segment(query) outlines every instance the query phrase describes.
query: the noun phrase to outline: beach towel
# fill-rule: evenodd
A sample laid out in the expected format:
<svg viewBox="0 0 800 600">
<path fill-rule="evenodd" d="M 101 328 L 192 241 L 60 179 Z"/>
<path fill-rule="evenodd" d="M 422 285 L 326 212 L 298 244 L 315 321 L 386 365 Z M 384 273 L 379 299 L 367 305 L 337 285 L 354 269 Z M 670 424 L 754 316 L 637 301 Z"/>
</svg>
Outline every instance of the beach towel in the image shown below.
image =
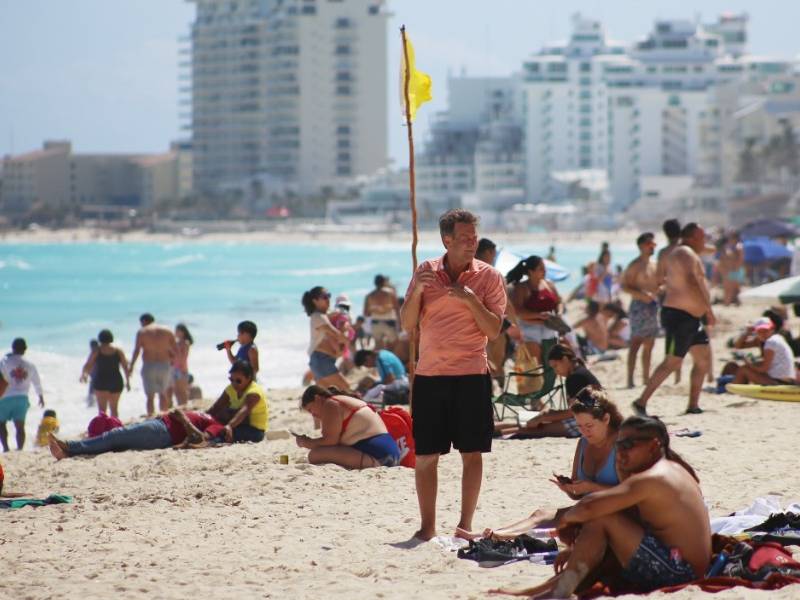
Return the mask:
<svg viewBox="0 0 800 600">
<path fill-rule="evenodd" d="M 778 544 L 770 544 L 739 542 L 735 538 L 714 534 L 712 538 L 712 566 L 717 562 L 722 552 L 727 555 L 720 561 L 724 564 L 720 575 L 704 577 L 688 583 L 661 588 L 652 592 L 672 593 L 693 586 L 712 593 L 740 586 L 752 589 L 767 590 L 779 589 L 787 585 L 800 583 L 800 570 L 790 554 Z M 584 582 L 577 595 L 584 600 L 601 596 L 616 596 L 638 592 L 618 576 L 618 572 L 613 568 L 598 572 L 595 581 Z"/>
<path fill-rule="evenodd" d="M 21 498 L 0 500 L 0 509 L 16 509 L 28 506 L 38 507 L 47 505 L 72 503 L 73 499 L 71 496 L 55 494 L 52 494 L 43 499 L 27 498 Z"/>
</svg>

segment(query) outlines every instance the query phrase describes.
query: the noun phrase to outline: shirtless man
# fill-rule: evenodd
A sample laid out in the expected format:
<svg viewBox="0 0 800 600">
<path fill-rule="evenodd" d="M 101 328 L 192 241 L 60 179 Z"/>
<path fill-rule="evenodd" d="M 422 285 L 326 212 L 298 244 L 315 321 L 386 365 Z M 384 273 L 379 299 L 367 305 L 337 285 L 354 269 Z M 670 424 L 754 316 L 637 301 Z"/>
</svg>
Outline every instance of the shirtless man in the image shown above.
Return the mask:
<svg viewBox="0 0 800 600">
<path fill-rule="evenodd" d="M 664 288 L 663 288 L 665 273 L 665 264 L 666 258 L 674 249 L 680 245 L 680 235 L 681 229 L 680 222 L 676 219 L 667 219 L 662 225 L 662 229 L 667 239 L 667 246 L 658 251 L 657 258 L 657 278 L 660 286 L 662 286 L 659 301 L 663 306 L 663 294 Z M 681 369 L 675 371 L 675 384 L 679 384 L 681 380 Z"/>
<path fill-rule="evenodd" d="M 388 277 L 378 274 L 374 278 L 375 289 L 365 297 L 364 309 L 363 313 L 371 322 L 371 334 L 375 341 L 375 350 L 391 348 L 398 338 L 398 325 L 399 305 L 395 290 L 389 283 Z"/>
<path fill-rule="evenodd" d="M 612 488 L 587 495 L 561 516 L 558 526 L 562 540 L 568 541 L 579 527 L 573 546 L 559 554 L 554 565 L 557 575 L 538 587 L 523 592 L 534 597 L 568 598 L 587 575 L 600 564 L 607 550 L 612 551 L 622 567 L 621 576 L 643 594 L 662 587 L 687 583 L 703 576 L 709 565 L 711 554 L 711 534 L 708 515 L 696 475 L 690 466 L 669 448 L 669 436 L 663 423 L 656 419 L 645 417 L 632 417 L 623 422 L 616 443 L 618 467 L 623 475 L 623 482 Z"/>
<path fill-rule="evenodd" d="M 634 374 L 638 350 L 642 349 L 643 384 L 647 384 L 650 375 L 651 355 L 655 339 L 659 332 L 658 313 L 658 293 L 660 286 L 656 271 L 658 267 L 652 258 L 656 247 L 654 234 L 650 231 L 640 235 L 636 241 L 640 255 L 629 264 L 622 275 L 622 289 L 631 296 L 629 315 L 631 330 L 631 337 L 627 365 L 627 388 L 634 388 Z"/>
<path fill-rule="evenodd" d="M 702 262 L 698 255 L 705 250 L 705 231 L 695 223 L 689 223 L 681 231 L 682 244 L 674 249 L 667 255 L 664 265 L 666 293 L 661 313 L 661 321 L 666 333 L 666 354 L 664 360 L 655 370 L 639 400 L 631 403 L 637 414 L 646 414 L 647 401 L 671 372 L 680 369 L 686 353 L 692 353 L 693 365 L 690 377 L 690 390 L 687 414 L 698 414 L 702 412 L 698 404 L 703 380 L 710 368 L 711 361 L 709 340 L 701 320 L 705 316 L 707 326 L 713 326 L 716 321 L 711 305 L 709 293 Z"/>
<path fill-rule="evenodd" d="M 172 405 L 170 396 L 167 392 L 170 386 L 171 362 L 177 351 L 176 339 L 171 328 L 155 323 L 154 317 L 149 312 L 140 316 L 141 328 L 137 333 L 133 355 L 128 370 L 128 376 L 132 373 L 140 352 L 142 352 L 142 366 L 141 373 L 144 389 L 147 399 L 147 415 L 155 415 L 154 404 L 154 396 L 158 393 L 160 410 L 165 411 L 170 409 Z"/>
</svg>

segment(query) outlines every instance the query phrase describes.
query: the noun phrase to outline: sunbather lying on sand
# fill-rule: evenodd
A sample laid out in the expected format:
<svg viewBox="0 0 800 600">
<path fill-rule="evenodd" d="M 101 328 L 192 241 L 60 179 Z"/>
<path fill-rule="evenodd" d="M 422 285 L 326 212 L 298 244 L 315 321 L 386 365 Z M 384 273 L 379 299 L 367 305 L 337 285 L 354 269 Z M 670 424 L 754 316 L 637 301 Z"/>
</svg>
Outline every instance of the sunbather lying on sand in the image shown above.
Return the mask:
<svg viewBox="0 0 800 600">
<path fill-rule="evenodd" d="M 174 410 L 158 417 L 111 430 L 96 437 L 74 441 L 62 441 L 51 433 L 48 440 L 51 453 L 57 460 L 78 455 L 93 455 L 113 451 L 162 449 L 177 445 L 181 445 L 202 444 L 206 440 L 221 434 L 224 426 L 205 413 Z"/>
</svg>

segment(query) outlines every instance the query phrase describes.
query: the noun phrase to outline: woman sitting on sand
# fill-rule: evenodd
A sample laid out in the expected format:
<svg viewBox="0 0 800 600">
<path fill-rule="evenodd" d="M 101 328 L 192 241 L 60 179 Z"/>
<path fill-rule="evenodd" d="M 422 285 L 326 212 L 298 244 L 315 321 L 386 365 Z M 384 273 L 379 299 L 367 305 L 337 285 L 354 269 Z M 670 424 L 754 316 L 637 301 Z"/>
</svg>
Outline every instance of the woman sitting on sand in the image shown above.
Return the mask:
<svg viewBox="0 0 800 600">
<path fill-rule="evenodd" d="M 575 417 L 581 432 L 581 438 L 578 443 L 575 452 L 571 477 L 556 474 L 550 481 L 567 494 L 571 499 L 576 500 L 588 494 L 618 485 L 621 478 L 616 466 L 616 450 L 615 443 L 623 418 L 615 404 L 609 400 L 605 391 L 596 387 L 587 387 L 580 391 L 571 406 L 571 410 Z M 464 537 L 493 537 L 497 539 L 511 539 L 534 528 L 550 526 L 556 518 L 558 511 L 540 509 L 524 520 L 495 530 L 487 529 L 481 534 L 466 532 Z"/>
<path fill-rule="evenodd" d="M 123 377 L 120 371 L 120 366 L 125 376 L 125 387 L 130 391 L 128 364 L 124 352 L 119 348 L 113 345 L 114 338 L 111 330 L 105 329 L 98 333 L 99 344 L 92 352 L 82 370 L 80 381 L 85 383 L 92 373 L 92 388 L 96 398 L 99 412 L 105 413 L 110 409 L 111 416 L 118 417 L 118 404 L 123 388 Z"/>
<path fill-rule="evenodd" d="M 388 433 L 382 419 L 364 402 L 356 398 L 345 395 L 335 388 L 326 389 L 315 384 L 307 388 L 303 394 L 300 407 L 309 413 L 317 420 L 321 421 L 321 438 L 311 438 L 305 435 L 296 435 L 297 446 L 310 450 L 308 457 L 310 464 L 334 464 L 353 469 L 383 466 L 396 466 L 400 459 L 400 451 L 394 439 Z"/>
<path fill-rule="evenodd" d="M 261 442 L 265 436 L 265 432 L 268 428 L 268 408 L 265 391 L 254 379 L 254 369 L 248 361 L 236 360 L 229 371 L 229 379 L 230 383 L 207 412 L 221 422 L 226 424 L 223 431 L 224 441 L 230 443 L 253 442 Z"/>
<path fill-rule="evenodd" d="M 208 414 L 197 412 L 184 412 L 175 410 L 153 419 L 109 430 L 97 437 L 74 441 L 62 441 L 51 433 L 48 440 L 49 449 L 56 460 L 79 455 L 94 455 L 112 451 L 164 449 L 183 444 L 199 444 L 220 434 L 224 427 Z"/>
<path fill-rule="evenodd" d="M 580 437 L 581 433 L 571 410 L 546 410 L 530 420 L 523 427 L 499 425 L 498 430 L 502 436 L 516 439 L 526 439 L 548 437 L 560 437 L 575 438 Z M 589 386 L 602 387 L 597 379 L 587 368 L 583 360 L 577 357 L 573 350 L 566 344 L 556 344 L 550 351 L 547 358 L 549 364 L 564 381 L 565 391 L 568 403 L 572 403 L 579 391 Z"/>
</svg>

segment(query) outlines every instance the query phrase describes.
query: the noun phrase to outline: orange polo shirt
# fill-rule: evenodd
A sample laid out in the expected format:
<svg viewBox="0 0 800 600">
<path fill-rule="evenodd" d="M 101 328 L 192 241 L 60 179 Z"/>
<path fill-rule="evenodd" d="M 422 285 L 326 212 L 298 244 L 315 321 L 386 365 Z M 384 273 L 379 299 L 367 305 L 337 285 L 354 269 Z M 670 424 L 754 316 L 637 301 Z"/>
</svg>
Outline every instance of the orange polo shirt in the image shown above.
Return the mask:
<svg viewBox="0 0 800 600">
<path fill-rule="evenodd" d="M 480 330 L 470 309 L 459 299 L 448 295 L 452 282 L 445 268 L 445 256 L 423 262 L 418 268 L 409 285 L 406 295 L 407 301 L 415 287 L 417 275 L 424 270 L 433 270 L 437 276 L 435 283 L 426 286 L 422 294 L 420 312 L 420 353 L 416 373 L 424 376 L 481 374 L 489 372 L 486 351 L 487 337 Z M 468 269 L 459 275 L 458 282 L 464 286 L 470 288 L 487 309 L 502 319 L 507 301 L 504 280 L 501 274 L 491 266 L 474 258 Z"/>
</svg>

